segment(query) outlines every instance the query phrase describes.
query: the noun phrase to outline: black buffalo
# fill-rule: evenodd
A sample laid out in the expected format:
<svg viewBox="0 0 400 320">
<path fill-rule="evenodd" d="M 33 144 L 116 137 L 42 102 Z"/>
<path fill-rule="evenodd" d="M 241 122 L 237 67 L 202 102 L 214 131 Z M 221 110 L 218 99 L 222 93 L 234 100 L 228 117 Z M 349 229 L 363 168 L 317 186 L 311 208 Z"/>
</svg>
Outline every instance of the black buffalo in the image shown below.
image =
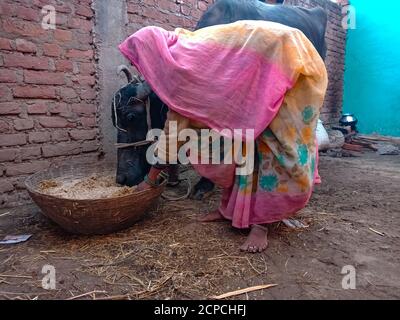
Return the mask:
<svg viewBox="0 0 400 320">
<path fill-rule="evenodd" d="M 113 125 L 118 129 L 117 138 L 118 145 L 117 160 L 117 175 L 116 179 L 118 184 L 130 186 L 136 185 L 143 181 L 145 175 L 149 172 L 150 166 L 146 160 L 146 152 L 148 144 L 133 146 L 130 144 L 145 141 L 150 123 L 152 128 L 164 129 L 168 109 L 164 103 L 153 93 L 148 85 L 141 82 L 138 78 L 133 79 L 131 74 L 125 66 L 121 66 L 118 71 L 123 71 L 126 75 L 129 83 L 122 88 L 114 95 L 111 108 Z M 150 105 L 150 119 L 147 116 L 146 104 Z M 129 144 L 128 146 L 122 144 Z"/>
<path fill-rule="evenodd" d="M 272 5 L 256 0 L 219 0 L 208 8 L 197 24 L 196 30 L 202 28 L 215 25 L 231 23 L 241 20 L 261 20 L 279 23 L 301 30 L 313 44 L 320 55 L 324 60 L 326 53 L 325 36 L 327 21 L 327 15 L 323 9 L 319 8 L 309 9 L 293 6 Z M 130 81 L 129 71 L 123 70 L 127 74 L 129 83 L 117 93 L 123 96 L 116 110 L 121 114 L 119 120 L 121 124 L 128 132 L 118 129 L 118 143 L 129 143 L 144 140 L 148 129 L 146 111 L 143 101 L 149 98 L 151 106 L 150 111 L 153 128 L 163 128 L 166 118 L 167 107 L 151 90 L 146 82 L 140 82 Z M 122 184 L 133 185 L 140 183 L 149 169 L 145 156 L 147 146 L 119 149 L 118 158 L 117 181 Z M 201 178 L 194 188 L 192 197 L 196 199 L 202 199 L 205 194 L 213 190 L 214 184 L 206 178 Z"/>
<path fill-rule="evenodd" d="M 197 24 L 196 29 L 202 28 L 215 25 L 231 23 L 241 20 L 261 20 L 274 22 L 278 23 L 301 30 L 312 43 L 323 59 L 326 54 L 325 36 L 327 21 L 327 13 L 321 8 L 308 9 L 295 6 L 275 5 L 268 4 L 255 0 L 219 0 L 208 9 L 203 15 Z"/>
</svg>

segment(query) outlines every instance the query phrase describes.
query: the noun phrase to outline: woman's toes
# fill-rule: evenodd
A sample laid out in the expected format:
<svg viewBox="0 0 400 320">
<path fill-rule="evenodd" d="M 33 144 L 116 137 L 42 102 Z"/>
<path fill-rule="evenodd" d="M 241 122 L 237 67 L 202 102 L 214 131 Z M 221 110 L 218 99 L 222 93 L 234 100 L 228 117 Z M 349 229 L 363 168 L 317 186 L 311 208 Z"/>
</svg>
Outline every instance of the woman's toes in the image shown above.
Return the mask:
<svg viewBox="0 0 400 320">
<path fill-rule="evenodd" d="M 264 251 L 267 248 L 268 244 L 267 237 L 268 229 L 264 227 L 260 226 L 253 226 L 245 242 L 240 248 L 241 251 L 245 251 L 251 253 L 255 253 Z"/>
<path fill-rule="evenodd" d="M 198 219 L 199 222 L 214 222 L 224 220 L 224 218 L 219 211 L 220 210 L 215 210 L 217 211 L 210 212 L 203 216 L 199 218 Z"/>
</svg>

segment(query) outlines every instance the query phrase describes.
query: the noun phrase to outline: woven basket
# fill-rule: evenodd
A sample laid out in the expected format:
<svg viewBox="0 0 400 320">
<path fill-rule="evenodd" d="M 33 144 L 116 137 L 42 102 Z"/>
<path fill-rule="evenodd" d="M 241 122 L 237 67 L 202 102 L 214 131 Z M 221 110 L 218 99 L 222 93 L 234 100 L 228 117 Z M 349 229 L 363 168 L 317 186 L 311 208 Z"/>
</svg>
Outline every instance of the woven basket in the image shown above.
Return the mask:
<svg viewBox="0 0 400 320">
<path fill-rule="evenodd" d="M 113 232 L 129 227 L 140 219 L 154 206 L 164 190 L 167 181 L 163 181 L 159 187 L 137 192 L 127 195 L 103 199 L 72 200 L 44 194 L 38 191 L 39 183 L 44 180 L 59 178 L 83 178 L 95 174 L 111 174 L 114 170 L 111 164 L 95 164 L 90 166 L 86 165 L 56 167 L 36 173 L 28 178 L 25 183 L 28 191 L 31 197 L 41 210 L 43 214 L 52 220 L 64 229 L 72 233 L 91 235 L 94 234 L 105 234 Z"/>
</svg>

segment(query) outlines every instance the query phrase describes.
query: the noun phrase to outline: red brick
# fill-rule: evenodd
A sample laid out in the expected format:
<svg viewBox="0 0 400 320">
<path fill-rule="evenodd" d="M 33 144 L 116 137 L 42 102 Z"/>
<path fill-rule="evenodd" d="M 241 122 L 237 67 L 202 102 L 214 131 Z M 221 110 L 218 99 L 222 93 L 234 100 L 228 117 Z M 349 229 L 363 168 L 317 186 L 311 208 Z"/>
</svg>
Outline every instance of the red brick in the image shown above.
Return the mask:
<svg viewBox="0 0 400 320">
<path fill-rule="evenodd" d="M 68 16 L 63 14 L 57 14 L 56 17 L 56 24 L 57 28 L 61 26 L 66 26 L 68 21 Z"/>
<path fill-rule="evenodd" d="M 129 23 L 127 27 L 128 28 L 127 31 L 128 34 L 132 34 L 136 32 L 141 29 L 143 25 L 148 23 L 148 19 L 142 16 L 136 15 L 130 15 L 128 16 L 129 20 Z"/>
<path fill-rule="evenodd" d="M 41 84 L 60 85 L 65 84 L 65 77 L 64 73 L 56 73 L 41 71 L 24 71 L 24 77 L 25 83 L 34 84 Z"/>
<path fill-rule="evenodd" d="M 98 150 L 99 149 L 99 145 L 98 142 L 94 141 L 89 141 L 91 142 L 86 142 L 82 143 L 81 148 L 82 146 L 82 152 L 93 152 Z"/>
<path fill-rule="evenodd" d="M 43 156 L 47 158 L 48 157 L 52 157 L 68 155 L 78 154 L 81 152 L 81 148 L 79 144 L 77 143 L 62 143 L 64 144 L 58 143 L 60 144 L 43 146 L 42 148 Z"/>
<path fill-rule="evenodd" d="M 206 11 L 208 7 L 208 4 L 204 1 L 198 1 L 198 8 L 202 11 Z"/>
<path fill-rule="evenodd" d="M 16 39 L 15 44 L 16 42 L 16 47 L 17 51 L 23 52 L 26 53 L 36 53 L 37 49 L 37 46 L 33 43 L 29 41 L 27 41 L 23 39 Z"/>
<path fill-rule="evenodd" d="M 67 30 L 56 29 L 54 32 L 54 36 L 56 40 L 64 41 L 68 41 L 72 40 L 72 32 Z"/>
<path fill-rule="evenodd" d="M 4 55 L 4 65 L 7 67 L 20 67 L 25 69 L 46 70 L 49 68 L 49 59 L 45 57 L 35 57 L 27 55 L 13 53 L 14 54 L 10 54 Z"/>
<path fill-rule="evenodd" d="M 175 29 L 175 27 L 179 27 L 183 25 L 184 19 L 185 21 L 184 17 L 180 16 L 173 15 L 169 15 L 168 17 L 168 21 Z"/>
<path fill-rule="evenodd" d="M 28 130 L 33 128 L 34 126 L 34 121 L 30 119 L 15 119 L 14 122 L 14 127 L 17 131 Z"/>
<path fill-rule="evenodd" d="M 97 95 L 97 93 L 95 89 L 89 88 L 91 89 L 82 89 L 80 95 L 81 99 L 85 99 L 92 100 L 96 99 Z"/>
<path fill-rule="evenodd" d="M 0 86 L 0 101 L 10 101 L 12 97 L 11 93 L 11 89 L 2 84 Z"/>
<path fill-rule="evenodd" d="M 166 15 L 159 11 L 161 10 L 154 8 L 145 7 L 142 9 L 143 11 L 142 15 L 155 21 L 160 22 L 165 22 L 166 20 Z"/>
<path fill-rule="evenodd" d="M 55 44 L 44 44 L 43 47 L 43 51 L 44 55 L 55 57 L 56 57 L 60 56 L 63 52 L 63 50 L 59 45 Z"/>
<path fill-rule="evenodd" d="M 79 63 L 79 70 L 80 74 L 85 75 L 93 75 L 95 72 L 95 68 L 93 64 L 94 63 L 85 63 L 81 62 L 83 63 Z"/>
<path fill-rule="evenodd" d="M 24 163 L 16 164 L 8 166 L 6 172 L 7 176 L 29 175 L 48 168 L 50 166 L 50 162 L 44 160 L 40 160 L 38 161 L 28 162 Z"/>
<path fill-rule="evenodd" d="M 70 123 L 65 119 L 61 117 L 41 117 L 39 120 L 40 125 L 46 128 L 61 128 L 74 127 L 74 124 Z"/>
<path fill-rule="evenodd" d="M 83 127 L 87 128 L 88 127 L 95 127 L 96 125 L 96 118 L 94 117 L 84 117 L 80 119 L 80 121 Z"/>
<path fill-rule="evenodd" d="M 0 49 L 5 50 L 13 50 L 11 45 L 11 41 L 8 39 L 4 38 L 0 38 Z"/>
<path fill-rule="evenodd" d="M 17 78 L 16 71 L 12 70 L 2 69 L 0 69 L 0 82 L 5 83 L 13 83 L 17 82 Z"/>
<path fill-rule="evenodd" d="M 92 140 L 96 138 L 97 134 L 97 130 L 72 130 L 71 132 L 70 130 L 70 135 L 73 140 Z"/>
<path fill-rule="evenodd" d="M 89 32 L 91 31 L 93 27 L 93 23 L 90 21 L 89 20 L 72 17 L 69 21 L 68 26 L 68 27 L 78 29 L 84 31 Z"/>
<path fill-rule="evenodd" d="M 4 19 L 2 25 L 5 32 L 24 36 L 37 38 L 44 34 L 45 30 L 40 27 L 42 26 L 38 23 L 19 20 Z"/>
<path fill-rule="evenodd" d="M 17 115 L 21 113 L 22 111 L 20 104 L 19 104 L 15 102 L 6 102 L 4 103 L 0 103 L 0 115 Z"/>
<path fill-rule="evenodd" d="M 58 102 L 51 106 L 50 106 L 49 110 L 51 114 L 55 114 L 68 113 L 70 112 L 70 108 L 69 107 L 66 103 L 60 103 Z"/>
<path fill-rule="evenodd" d="M 53 99 L 57 98 L 55 89 L 53 87 L 41 86 L 37 87 L 27 86 L 21 86 L 13 89 L 14 97 L 23 98 L 30 98 L 49 99 Z"/>
<path fill-rule="evenodd" d="M 55 131 L 51 133 L 51 139 L 54 141 L 58 142 L 63 141 L 67 141 L 69 140 L 69 136 L 67 131 Z"/>
<path fill-rule="evenodd" d="M 158 1 L 159 0 L 138 0 L 134 1 L 136 0 L 131 0 L 131 2 L 135 3 L 139 4 L 138 3 L 142 2 L 147 6 L 156 6 L 156 5 Z"/>
<path fill-rule="evenodd" d="M 36 103 L 32 105 L 28 105 L 27 110 L 28 114 L 46 114 L 48 110 L 48 106 L 43 102 L 39 102 L 41 103 Z"/>
<path fill-rule="evenodd" d="M 79 103 L 77 104 L 72 104 L 72 112 L 74 112 L 78 114 L 87 115 L 94 114 L 96 111 L 96 105 L 92 104 L 84 103 Z"/>
<path fill-rule="evenodd" d="M 184 15 L 189 16 L 191 13 L 192 8 L 190 6 L 186 5 L 181 5 L 180 8 L 180 12 Z"/>
<path fill-rule="evenodd" d="M 183 27 L 187 29 L 191 29 L 195 28 L 195 24 L 196 24 L 194 20 L 189 19 L 185 19 L 184 18 Z"/>
<path fill-rule="evenodd" d="M 71 88 L 62 88 L 60 91 L 60 95 L 64 102 L 65 101 L 69 101 L 74 99 L 78 97 L 78 96 L 75 90 Z"/>
<path fill-rule="evenodd" d="M 32 143 L 41 143 L 50 141 L 50 133 L 48 132 L 33 132 L 29 133 L 29 142 Z"/>
<path fill-rule="evenodd" d="M 203 11 L 199 10 L 192 10 L 191 15 L 191 16 L 196 22 L 199 21 L 203 14 Z M 193 23 L 194 27 L 196 24 L 194 21 Z"/>
<path fill-rule="evenodd" d="M 68 60 L 58 60 L 55 62 L 56 68 L 56 70 L 59 71 L 65 72 L 69 72 L 73 71 L 73 65 L 72 61 Z"/>
<path fill-rule="evenodd" d="M 91 33 L 79 33 L 79 35 L 75 38 L 77 38 L 76 40 L 78 41 L 81 46 L 80 49 L 82 50 L 86 50 L 90 49 L 90 47 L 93 43 L 93 35 L 92 37 Z M 83 47 L 84 45 L 85 47 L 85 48 Z"/>
<path fill-rule="evenodd" d="M 3 3 L 0 3 L 0 14 L 3 16 L 11 16 L 15 13 L 15 9 L 16 9 L 15 5 L 13 5 L 5 3 L 1 2 Z"/>
<path fill-rule="evenodd" d="M 11 146 L 22 145 L 26 144 L 26 138 L 25 134 L 4 134 L 0 135 L 0 146 Z"/>
<path fill-rule="evenodd" d="M 181 0 L 181 4 L 182 4 L 192 7 L 196 7 L 196 5 L 198 1 L 199 0 Z"/>
<path fill-rule="evenodd" d="M 20 6 L 18 6 L 17 10 L 14 12 L 16 12 L 16 16 L 26 20 L 33 21 L 39 21 L 41 17 L 41 11 L 39 10 L 35 10 L 33 9 Z"/>
<path fill-rule="evenodd" d="M 28 160 L 35 159 L 41 156 L 41 147 L 37 146 L 33 147 L 25 147 L 20 149 L 20 156 L 22 160 Z"/>
<path fill-rule="evenodd" d="M 80 15 L 88 18 L 93 17 L 93 12 L 91 8 L 87 6 L 77 5 L 75 9 L 75 13 L 78 15 Z"/>
<path fill-rule="evenodd" d="M 93 50 L 82 50 L 72 49 L 67 52 L 66 57 L 70 58 L 85 59 L 92 59 L 93 57 Z"/>
<path fill-rule="evenodd" d="M 70 14 L 68 13 L 72 13 L 72 11 L 70 5 L 71 4 L 69 4 L 65 2 L 66 3 L 59 3 L 61 4 L 54 5 L 56 12 L 65 13 Z"/>
<path fill-rule="evenodd" d="M 5 133 L 10 131 L 10 127 L 9 125 L 6 121 L 0 120 L 0 133 Z"/>
<path fill-rule="evenodd" d="M 179 5 L 174 2 L 176 1 L 164 0 L 158 0 L 157 2 L 157 6 L 161 9 L 167 10 L 174 13 L 178 13 L 180 10 Z"/>
<path fill-rule="evenodd" d="M 96 80 L 95 76 L 88 76 L 80 75 L 73 78 L 72 81 L 75 82 L 79 83 L 79 85 L 87 85 L 91 86 L 95 85 L 96 81 Z"/>
<path fill-rule="evenodd" d="M 141 14 L 141 11 L 142 5 L 138 3 L 139 4 L 128 3 L 127 8 L 127 12 L 130 13 L 137 14 Z"/>
<path fill-rule="evenodd" d="M 17 153 L 17 149 L 0 149 L 0 162 L 14 161 L 14 160 L 16 157 Z"/>
<path fill-rule="evenodd" d="M 2 180 L 1 184 L 0 185 L 0 194 L 7 193 L 5 192 L 10 192 L 14 190 L 14 186 L 11 182 L 6 180 Z"/>
</svg>

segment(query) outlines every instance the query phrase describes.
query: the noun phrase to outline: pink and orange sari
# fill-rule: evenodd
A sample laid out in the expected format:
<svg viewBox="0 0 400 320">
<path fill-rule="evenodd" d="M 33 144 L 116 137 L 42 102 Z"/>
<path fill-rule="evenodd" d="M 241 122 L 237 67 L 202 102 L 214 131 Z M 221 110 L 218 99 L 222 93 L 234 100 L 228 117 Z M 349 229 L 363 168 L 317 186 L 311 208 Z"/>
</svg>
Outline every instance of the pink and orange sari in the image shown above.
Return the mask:
<svg viewBox="0 0 400 320">
<path fill-rule="evenodd" d="M 226 184 L 227 179 L 219 181 L 226 167 L 217 165 L 195 166 L 199 173 L 224 187 L 220 210 L 221 214 L 232 221 L 233 227 L 246 228 L 251 225 L 275 222 L 290 217 L 306 205 L 311 195 L 313 186 L 317 179 L 317 149 L 315 132 L 327 85 L 327 75 L 325 66 L 317 51 L 301 31 L 276 23 L 261 21 L 240 21 L 235 23 L 204 28 L 193 32 L 179 28 L 172 32 L 156 27 L 146 27 L 133 34 L 120 45 L 121 52 L 133 63 L 155 92 L 170 108 L 184 117 L 198 121 L 213 129 L 253 129 L 255 133 L 256 152 L 254 173 L 247 176 L 234 176 L 234 170 L 227 170 L 232 176 L 230 185 Z"/>
</svg>

